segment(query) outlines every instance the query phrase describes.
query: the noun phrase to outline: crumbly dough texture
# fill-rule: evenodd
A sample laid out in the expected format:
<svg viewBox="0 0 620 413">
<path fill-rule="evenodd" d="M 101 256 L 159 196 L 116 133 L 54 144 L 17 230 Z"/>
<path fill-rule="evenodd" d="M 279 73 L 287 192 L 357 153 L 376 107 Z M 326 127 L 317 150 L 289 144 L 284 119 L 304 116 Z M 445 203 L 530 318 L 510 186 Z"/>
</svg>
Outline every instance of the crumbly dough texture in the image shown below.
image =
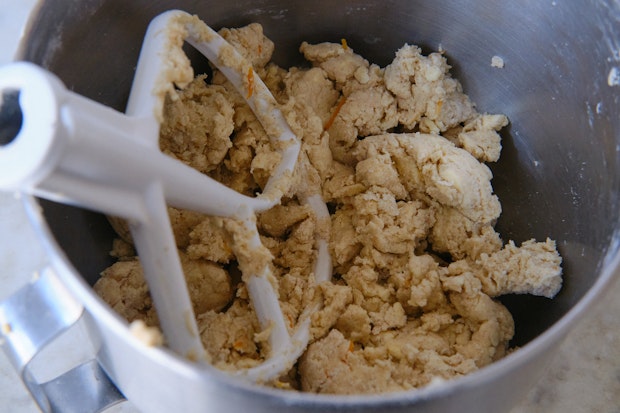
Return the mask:
<svg viewBox="0 0 620 413">
<path fill-rule="evenodd" d="M 417 46 L 407 45 L 398 50 L 392 63 L 383 68 L 369 62 L 344 43 L 301 44 L 300 50 L 312 67 L 283 69 L 270 62 L 274 44 L 264 36 L 259 24 L 219 32 L 247 59 L 272 92 L 291 127 L 303 143 L 292 192 L 277 206 L 256 217 L 263 244 L 268 248 L 281 306 L 292 329 L 308 302 L 320 302 L 323 307 L 312 315 L 310 344 L 294 368 L 271 385 L 310 392 L 347 394 L 389 392 L 417 388 L 438 380 L 463 376 L 504 356 L 514 332 L 513 317 L 495 297 L 513 293 L 553 297 L 561 287 L 561 259 L 553 241 L 504 242 L 493 227 L 502 210 L 491 184 L 492 173 L 485 163 L 498 161 L 501 145 L 498 131 L 509 122 L 504 115 L 478 113 L 458 81 L 450 76 L 448 63 L 441 52 L 425 56 Z M 168 92 L 160 138 L 162 151 L 248 196 L 261 190 L 279 160 L 264 129 L 231 84 L 216 70 L 210 80 L 201 74 L 181 89 Z M 259 365 L 268 353 L 268 332 L 262 331 L 241 276 L 229 220 L 170 208 L 171 219 L 203 341 L 214 365 L 227 371 Z M 120 261 L 104 271 L 94 290 L 128 321 L 142 320 L 148 326 L 159 325 L 127 228 L 119 219 L 111 219 L 122 240 L 116 241 L 113 253 Z M 319 224 L 311 209 L 300 201 L 309 187 L 318 188 L 329 207 L 332 220 L 326 225 L 334 268 L 333 281 L 315 286 L 312 266 L 316 256 L 315 227 Z"/>
</svg>

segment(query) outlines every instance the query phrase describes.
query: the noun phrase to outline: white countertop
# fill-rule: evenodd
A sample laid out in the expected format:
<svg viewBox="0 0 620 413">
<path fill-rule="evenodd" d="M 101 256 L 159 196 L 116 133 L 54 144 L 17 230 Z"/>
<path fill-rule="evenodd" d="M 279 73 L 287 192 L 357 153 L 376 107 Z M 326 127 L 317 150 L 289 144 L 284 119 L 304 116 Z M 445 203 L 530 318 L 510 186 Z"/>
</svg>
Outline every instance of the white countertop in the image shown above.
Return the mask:
<svg viewBox="0 0 620 413">
<path fill-rule="evenodd" d="M 582 412 L 620 413 L 620 283 L 616 283 L 590 314 L 577 325 L 560 348 L 543 378 L 533 386 L 527 397 L 512 413 L 559 413 Z M 41 246 L 27 219 L 21 203 L 11 194 L 0 192 L 0 283 L 0 300 L 4 299 L 27 281 L 32 273 L 42 266 L 45 260 Z M 9 62 L 12 58 L 29 12 L 38 0 L 0 0 L 0 65 Z M 39 411 L 15 373 L 4 354 L 0 351 L 0 410 L 16 413 L 33 413 Z M 128 412 L 135 410 L 127 403 L 113 410 Z"/>
</svg>

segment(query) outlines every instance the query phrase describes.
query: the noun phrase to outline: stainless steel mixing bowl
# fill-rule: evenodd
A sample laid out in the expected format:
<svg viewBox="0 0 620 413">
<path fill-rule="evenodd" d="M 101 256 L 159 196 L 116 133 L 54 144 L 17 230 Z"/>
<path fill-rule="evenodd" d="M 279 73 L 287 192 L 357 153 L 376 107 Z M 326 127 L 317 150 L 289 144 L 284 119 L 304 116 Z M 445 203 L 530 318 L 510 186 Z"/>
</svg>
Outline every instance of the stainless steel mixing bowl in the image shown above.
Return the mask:
<svg viewBox="0 0 620 413">
<path fill-rule="evenodd" d="M 98 362 L 125 396 L 144 412 L 271 411 L 499 412 L 509 410 L 538 378 L 567 332 L 601 294 L 617 272 L 620 258 L 620 3 L 616 0 L 584 2 L 554 1 L 435 0 L 371 1 L 367 0 L 313 1 L 268 0 L 208 1 L 86 0 L 80 1 L 46 0 L 36 14 L 21 50 L 21 58 L 40 64 L 57 74 L 72 90 L 119 110 L 124 110 L 145 27 L 156 14 L 173 7 L 199 14 L 211 27 L 236 26 L 258 21 L 276 45 L 275 61 L 284 66 L 303 63 L 297 50 L 301 41 L 337 41 L 345 37 L 349 45 L 371 61 L 385 66 L 398 48 L 407 42 L 421 45 L 427 52 L 443 47 L 454 72 L 480 110 L 507 114 L 512 124 L 504 131 L 501 162 L 491 166 L 494 174 L 493 184 L 505 209 L 496 227 L 505 239 L 554 238 L 564 259 L 565 285 L 555 300 L 526 296 L 509 296 L 501 298 L 514 314 L 516 328 L 514 343 L 522 348 L 494 364 L 461 379 L 407 393 L 342 397 L 305 394 L 243 384 L 213 370 L 204 371 L 164 350 L 143 350 L 127 333 L 126 325 L 89 289 L 102 269 L 111 263 L 107 254 L 113 234 L 102 215 L 49 202 L 26 199 L 26 203 L 50 254 L 54 275 L 86 311 L 85 318 Z M 70 389 L 60 388 L 46 400 L 65 397 L 67 403 L 75 401 Z M 490 66 L 492 55 L 502 56 L 506 66 L 500 69 Z M 39 384 L 29 383 L 44 404 L 47 397 Z M 196 67 L 206 63 L 196 58 Z"/>
</svg>

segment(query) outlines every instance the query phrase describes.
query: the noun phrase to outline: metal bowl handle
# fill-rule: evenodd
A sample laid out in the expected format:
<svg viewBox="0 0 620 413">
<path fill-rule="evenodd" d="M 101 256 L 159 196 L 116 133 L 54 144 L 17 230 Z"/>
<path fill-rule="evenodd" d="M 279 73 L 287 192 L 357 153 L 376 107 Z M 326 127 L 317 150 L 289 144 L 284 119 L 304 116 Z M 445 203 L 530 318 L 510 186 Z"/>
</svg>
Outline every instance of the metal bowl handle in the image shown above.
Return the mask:
<svg viewBox="0 0 620 413">
<path fill-rule="evenodd" d="M 52 268 L 46 267 L 38 273 L 34 280 L 0 303 L 0 346 L 8 357 L 41 410 L 45 413 L 59 412 L 80 413 L 102 411 L 126 399 L 110 380 L 97 361 L 93 359 L 79 365 L 49 381 L 40 383 L 34 376 L 30 368 L 31 362 L 46 346 L 77 323 L 84 313 L 84 308 L 61 282 Z"/>
</svg>

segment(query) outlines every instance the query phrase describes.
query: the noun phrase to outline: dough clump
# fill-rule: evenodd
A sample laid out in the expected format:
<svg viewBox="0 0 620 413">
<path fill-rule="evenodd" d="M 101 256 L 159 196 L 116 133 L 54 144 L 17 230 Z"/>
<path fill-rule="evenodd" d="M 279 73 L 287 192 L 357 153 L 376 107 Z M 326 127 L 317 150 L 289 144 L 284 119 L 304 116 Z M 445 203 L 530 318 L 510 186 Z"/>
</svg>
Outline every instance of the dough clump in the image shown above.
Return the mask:
<svg viewBox="0 0 620 413">
<path fill-rule="evenodd" d="M 452 75 L 443 53 L 423 55 L 419 47 L 405 44 L 386 68 L 371 63 L 344 43 L 301 44 L 300 49 L 310 66 L 284 69 L 270 62 L 274 46 L 257 23 L 244 27 L 219 32 L 249 61 L 275 97 L 290 126 L 303 144 L 292 192 L 277 206 L 256 217 L 261 239 L 273 257 L 273 272 L 281 306 L 292 329 L 308 302 L 321 302 L 321 309 L 312 315 L 310 344 L 293 369 L 271 385 L 309 392 L 347 394 L 391 392 L 419 388 L 437 380 L 459 377 L 483 367 L 507 354 L 515 330 L 512 315 L 495 297 L 507 294 L 532 294 L 552 298 L 561 288 L 561 258 L 553 241 L 504 242 L 494 228 L 502 207 L 491 185 L 492 172 L 485 163 L 498 161 L 501 150 L 500 130 L 509 123 L 505 115 L 479 113 Z M 166 100 L 160 142 L 162 151 L 248 196 L 261 191 L 279 159 L 266 133 L 242 97 L 216 69 L 210 78 L 200 74 Z M 229 371 L 262 364 L 269 334 L 261 328 L 240 274 L 226 219 L 170 208 L 169 213 L 205 347 L 216 367 Z M 148 327 L 159 325 L 127 228 L 117 219 L 111 219 L 120 236 L 112 252 L 120 261 L 104 271 L 94 290 L 128 321 L 142 320 Z M 334 267 L 332 281 L 314 285 L 312 265 L 317 253 L 314 233 L 319 222 L 310 208 L 301 201 L 309 181 L 318 188 L 329 207 L 329 249 Z"/>
</svg>

